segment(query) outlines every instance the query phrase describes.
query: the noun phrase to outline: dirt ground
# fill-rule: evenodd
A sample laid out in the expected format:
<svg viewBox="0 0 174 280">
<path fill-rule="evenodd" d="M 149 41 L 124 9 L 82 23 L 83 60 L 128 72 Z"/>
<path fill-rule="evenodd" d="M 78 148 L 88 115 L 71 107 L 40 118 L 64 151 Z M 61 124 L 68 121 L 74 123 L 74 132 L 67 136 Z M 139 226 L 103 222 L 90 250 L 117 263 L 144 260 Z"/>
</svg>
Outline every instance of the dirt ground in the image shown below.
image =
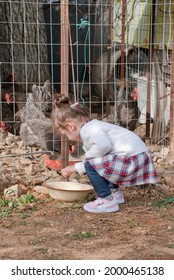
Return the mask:
<svg viewBox="0 0 174 280">
<path fill-rule="evenodd" d="M 0 260 L 43 260 L 72 260 L 91 259 L 98 260 L 103 259 L 108 260 L 112 259 L 127 260 L 127 259 L 140 260 L 148 259 L 156 260 L 160 259 L 169 260 L 174 260 L 174 180 L 173 171 L 174 167 L 163 161 L 163 155 L 167 155 L 167 150 L 161 147 L 151 147 L 152 156 L 158 171 L 159 181 L 158 186 L 145 188 L 143 189 L 139 187 L 129 188 L 125 189 L 125 204 L 120 204 L 120 211 L 114 213 L 100 214 L 94 214 L 83 211 L 83 204 L 94 198 L 91 193 L 86 200 L 73 203 L 60 202 L 53 199 L 47 194 L 38 193 L 35 189 L 36 185 L 42 186 L 43 182 L 50 179 L 62 180 L 61 176 L 58 172 L 45 166 L 45 158 L 42 154 L 34 154 L 34 161 L 24 156 L 28 152 L 19 138 L 9 134 L 2 137 L 0 149 L 1 154 L 0 165 Z M 2 190 L 17 185 L 22 186 L 24 193 L 13 199 L 5 198 Z M 88 183 L 85 178 L 73 178 L 81 183 Z M 157 201 L 165 200 L 161 204 Z M 17 154 L 21 156 L 12 157 Z"/>
<path fill-rule="evenodd" d="M 33 202 L 29 203 L 26 202 L 15 208 L 9 213 L 1 207 L 0 228 L 0 260 L 21 260 L 25 259 L 36 260 L 70 260 L 92 259 L 97 260 L 103 259 L 108 260 L 112 259 L 127 260 L 125 259 L 141 260 L 145 259 L 152 260 L 174 260 L 174 208 L 173 204 L 167 204 L 167 207 L 155 207 L 153 204 L 163 198 L 156 188 L 149 188 L 145 189 L 137 188 L 125 189 L 125 194 L 126 202 L 120 206 L 120 212 L 101 214 L 94 214 L 86 212 L 81 208 L 86 201 L 82 201 L 75 203 L 65 203 L 56 201 L 45 194 L 32 193 Z M 91 199 L 91 194 L 87 199 Z"/>
</svg>

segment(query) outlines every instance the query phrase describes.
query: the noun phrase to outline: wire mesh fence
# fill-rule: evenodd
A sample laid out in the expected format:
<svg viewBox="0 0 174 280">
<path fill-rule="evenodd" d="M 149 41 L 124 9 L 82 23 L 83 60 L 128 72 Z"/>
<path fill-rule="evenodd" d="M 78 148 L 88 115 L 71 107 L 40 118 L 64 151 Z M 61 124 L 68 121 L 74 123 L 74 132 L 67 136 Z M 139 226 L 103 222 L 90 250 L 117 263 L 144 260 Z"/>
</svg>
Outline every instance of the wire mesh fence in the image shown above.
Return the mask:
<svg viewBox="0 0 174 280">
<path fill-rule="evenodd" d="M 16 0 L 0 1 L 0 12 L 1 16 L 0 25 L 0 97 L 1 151 L 4 151 L 4 139 L 9 132 L 23 140 L 25 146 L 34 147 L 35 151 L 41 148 L 40 152 L 49 151 L 52 155 L 61 153 L 61 138 L 54 130 L 51 118 L 52 105 L 55 93 L 68 94 L 72 100 L 77 101 L 88 108 L 92 117 L 120 125 L 138 133 L 150 146 L 170 147 L 169 155 L 173 156 L 173 81 L 174 77 L 172 61 L 174 12 L 174 5 L 172 0 L 152 0 L 148 1 L 132 0 L 68 0 L 54 1 Z M 3 162 L 7 154 L 1 155 L 0 161 Z M 14 166 L 16 159 L 14 155 L 11 159 Z M 20 156 L 20 150 L 15 154 Z M 14 167 L 14 174 L 18 172 Z M 76 156 L 80 155 L 79 150 Z"/>
</svg>

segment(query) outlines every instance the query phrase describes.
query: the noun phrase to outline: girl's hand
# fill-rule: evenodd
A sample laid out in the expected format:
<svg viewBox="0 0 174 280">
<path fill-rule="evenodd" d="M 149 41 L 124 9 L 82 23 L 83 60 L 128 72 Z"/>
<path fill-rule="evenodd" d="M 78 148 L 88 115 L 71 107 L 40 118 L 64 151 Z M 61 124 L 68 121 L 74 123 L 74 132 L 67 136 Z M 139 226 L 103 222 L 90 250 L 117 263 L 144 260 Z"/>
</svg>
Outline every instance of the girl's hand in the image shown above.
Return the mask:
<svg viewBox="0 0 174 280">
<path fill-rule="evenodd" d="M 69 176 L 73 173 L 77 172 L 75 166 L 74 165 L 72 166 L 68 166 L 61 170 L 61 172 L 64 177 L 68 177 Z"/>
</svg>

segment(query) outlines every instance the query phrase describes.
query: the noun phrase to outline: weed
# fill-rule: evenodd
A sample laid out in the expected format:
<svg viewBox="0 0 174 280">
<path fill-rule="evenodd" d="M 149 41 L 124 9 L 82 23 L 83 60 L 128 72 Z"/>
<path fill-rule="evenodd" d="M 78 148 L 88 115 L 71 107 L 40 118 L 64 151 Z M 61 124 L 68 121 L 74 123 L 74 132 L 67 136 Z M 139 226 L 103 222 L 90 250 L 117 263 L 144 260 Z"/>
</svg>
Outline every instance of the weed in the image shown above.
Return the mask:
<svg viewBox="0 0 174 280">
<path fill-rule="evenodd" d="M 61 202 L 57 202 L 59 203 L 56 203 L 55 207 L 59 209 L 61 209 L 65 212 L 66 211 L 72 211 L 73 209 L 80 208 L 82 207 L 81 203 L 76 202 L 68 203 L 64 202 L 66 203 Z"/>
<path fill-rule="evenodd" d="M 13 220 L 12 222 L 4 224 L 1 225 L 5 228 L 12 228 L 12 227 L 14 223 Z"/>
<path fill-rule="evenodd" d="M 16 199 L 16 198 L 12 200 L 4 197 L 0 198 L 0 207 L 2 207 L 0 212 L 0 216 L 3 217 L 9 217 L 13 210 L 21 206 L 21 205 L 34 203 L 39 202 L 40 204 L 40 200 L 35 197 L 32 194 L 22 195 L 19 199 Z"/>
<path fill-rule="evenodd" d="M 135 220 L 130 220 L 128 221 L 130 224 L 131 225 L 134 227 L 142 227 L 143 226 L 142 223 L 134 221 Z"/>
<path fill-rule="evenodd" d="M 89 193 L 85 199 L 84 201 L 83 199 L 84 203 L 89 202 L 94 199 L 94 193 Z"/>
<path fill-rule="evenodd" d="M 96 237 L 96 235 L 94 233 L 90 232 L 79 232 L 81 233 L 74 234 L 73 237 L 77 239 L 90 238 Z"/>
<path fill-rule="evenodd" d="M 45 236 L 42 236 L 40 240 L 39 241 L 39 242 L 43 242 L 47 241 L 48 237 L 44 235 Z"/>
<path fill-rule="evenodd" d="M 59 255 L 55 254 L 50 255 L 52 256 L 45 256 L 46 258 L 44 259 L 49 260 L 66 260 L 69 258 L 67 256 L 63 256 L 58 254 Z"/>
<path fill-rule="evenodd" d="M 36 202 L 40 201 L 35 197 L 32 195 L 34 194 L 29 194 L 21 196 L 18 200 L 18 204 L 27 204 Z"/>
<path fill-rule="evenodd" d="M 10 200 L 5 198 L 1 198 L 0 201 L 0 206 L 4 206 L 2 207 L 7 206 L 8 206 L 8 205 L 10 201 Z"/>
<path fill-rule="evenodd" d="M 137 200 L 131 200 L 133 201 L 129 201 L 128 204 L 130 206 L 135 206 L 135 207 L 140 205 L 140 202 Z"/>
<path fill-rule="evenodd" d="M 25 219 L 20 221 L 20 225 L 24 226 L 28 226 L 26 225 L 28 224 L 26 220 Z"/>
<path fill-rule="evenodd" d="M 36 240 L 32 240 L 28 243 L 31 245 L 36 245 L 37 241 L 36 243 Z"/>
<path fill-rule="evenodd" d="M 45 254 L 47 253 L 48 249 L 42 248 L 37 249 L 42 253 Z"/>
<path fill-rule="evenodd" d="M 31 216 L 25 213 L 21 213 L 20 216 L 21 219 L 25 219 Z"/>
<path fill-rule="evenodd" d="M 12 209 L 8 208 L 2 208 L 0 213 L 0 217 L 9 217 L 12 211 Z"/>
<path fill-rule="evenodd" d="M 174 248 L 174 243 L 168 243 L 167 246 L 169 248 Z"/>
<path fill-rule="evenodd" d="M 58 208 L 62 208 L 62 204 L 64 203 L 61 202 L 57 202 L 59 203 L 56 203 L 55 207 Z"/>
<path fill-rule="evenodd" d="M 31 234 L 28 232 L 25 231 L 27 230 L 20 230 L 16 231 L 15 235 L 16 233 L 16 235 L 29 236 Z"/>
<path fill-rule="evenodd" d="M 167 207 L 169 203 L 170 204 L 174 204 L 174 195 L 170 195 L 172 196 L 168 196 L 159 201 L 157 201 L 154 203 L 154 207 L 158 208 L 159 207 L 164 206 L 162 207 Z"/>
</svg>

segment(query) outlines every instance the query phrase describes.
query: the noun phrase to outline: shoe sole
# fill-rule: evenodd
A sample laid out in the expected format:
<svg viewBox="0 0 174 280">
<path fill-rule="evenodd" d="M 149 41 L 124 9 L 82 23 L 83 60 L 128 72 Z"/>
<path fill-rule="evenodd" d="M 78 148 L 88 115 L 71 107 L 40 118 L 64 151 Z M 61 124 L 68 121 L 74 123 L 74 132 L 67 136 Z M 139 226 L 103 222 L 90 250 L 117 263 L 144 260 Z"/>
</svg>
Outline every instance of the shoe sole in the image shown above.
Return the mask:
<svg viewBox="0 0 174 280">
<path fill-rule="evenodd" d="M 116 199 L 118 204 L 122 204 L 126 202 L 125 201 L 124 199 Z"/>
<path fill-rule="evenodd" d="M 83 208 L 85 211 L 93 213 L 109 213 L 119 211 L 119 205 L 116 206 L 112 208 L 104 209 L 91 209 L 87 207 L 86 208 L 84 204 Z"/>
</svg>

